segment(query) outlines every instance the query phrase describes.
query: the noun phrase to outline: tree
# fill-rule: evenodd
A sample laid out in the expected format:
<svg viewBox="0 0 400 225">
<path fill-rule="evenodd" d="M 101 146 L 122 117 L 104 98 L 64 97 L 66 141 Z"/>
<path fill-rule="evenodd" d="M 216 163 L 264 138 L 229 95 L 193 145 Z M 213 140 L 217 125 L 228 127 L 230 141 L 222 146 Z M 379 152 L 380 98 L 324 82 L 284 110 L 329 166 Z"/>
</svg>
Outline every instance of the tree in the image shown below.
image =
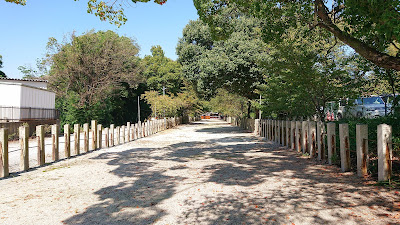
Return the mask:
<svg viewBox="0 0 400 225">
<path fill-rule="evenodd" d="M 294 29 L 283 37 L 286 37 L 270 51 L 272 60 L 268 61 L 265 66 L 268 74 L 266 78 L 266 85 L 262 86 L 263 104 L 262 109 L 265 114 L 281 117 L 292 117 L 297 116 L 308 117 L 316 115 L 323 120 L 326 103 L 330 101 L 336 101 L 344 97 L 352 97 L 358 91 L 357 87 L 362 86 L 362 78 L 364 74 L 358 71 L 352 54 L 346 53 L 346 47 L 340 44 L 330 48 L 332 36 L 326 32 L 313 31 L 312 35 L 303 36 L 304 26 L 303 30 L 299 29 Z"/>
<path fill-rule="evenodd" d="M 104 124 L 112 122 L 114 114 L 111 113 L 118 108 L 120 102 L 113 101 L 117 97 L 120 99 L 124 97 L 131 96 L 132 89 L 136 89 L 143 80 L 140 74 L 139 60 L 138 55 L 139 48 L 132 38 L 120 36 L 112 31 L 101 31 L 97 32 L 91 31 L 79 36 L 72 34 L 69 42 L 59 44 L 54 38 L 50 38 L 48 47 L 54 51 L 48 59 L 51 66 L 48 78 L 50 89 L 56 92 L 57 102 L 58 107 L 62 112 L 64 122 L 76 122 L 83 123 L 95 119 Z"/>
<path fill-rule="evenodd" d="M 378 1 L 339 0 L 334 2 L 333 6 L 328 6 L 327 1 L 323 0 L 311 0 L 297 1 L 275 0 L 194 0 L 194 3 L 202 20 L 207 22 L 211 26 L 215 26 L 215 30 L 230 32 L 230 29 L 226 29 L 226 24 L 221 25 L 220 18 L 226 8 L 233 4 L 239 5 L 242 12 L 248 15 L 252 15 L 263 20 L 264 25 L 263 30 L 264 37 L 268 43 L 273 40 L 281 40 L 281 36 L 285 34 L 288 30 L 299 25 L 304 26 L 308 26 L 312 29 L 319 27 L 331 33 L 338 39 L 352 48 L 359 54 L 379 67 L 400 71 L 400 57 L 399 52 L 395 55 L 388 54 L 387 50 L 391 45 L 400 50 L 400 3 L 398 0 Z"/>
<path fill-rule="evenodd" d="M 255 98 L 254 90 L 259 83 L 263 81 L 263 69 L 259 64 L 268 57 L 266 46 L 258 36 L 258 21 L 253 18 L 245 17 L 241 17 L 232 21 L 232 34 L 226 40 L 213 40 L 209 26 L 200 20 L 194 21 L 190 21 L 183 31 L 183 37 L 180 39 L 177 47 L 178 61 L 182 64 L 184 76 L 196 87 L 196 91 L 203 97 L 208 99 L 215 95 L 218 88 L 224 88 L 232 93 L 235 93 L 248 98 Z M 224 13 L 233 15 L 236 13 L 233 9 L 227 9 Z"/>
<path fill-rule="evenodd" d="M 4 72 L 0 70 L 0 77 L 7 77 L 5 73 Z M 3 65 L 2 57 L 0 54 L 0 68 L 3 68 L 3 66 L 2 63 Z"/>
<path fill-rule="evenodd" d="M 103 21 L 108 21 L 112 24 L 114 24 L 119 27 L 128 20 L 124 14 L 124 8 L 122 7 L 122 3 L 118 3 L 118 0 L 105 2 L 101 0 L 88 0 L 88 5 L 87 12 L 93 14 L 97 16 Z M 25 0 L 4 0 L 7 2 L 13 3 L 21 5 L 26 5 L 27 1 Z M 162 5 L 167 1 L 165 0 L 154 0 L 154 3 Z M 130 0 L 134 3 L 141 2 L 148 2 L 152 0 Z M 73 0 L 76 1 L 78 0 Z"/>
<path fill-rule="evenodd" d="M 216 95 L 210 101 L 210 107 L 212 111 L 221 113 L 226 116 L 240 117 L 241 118 L 246 116 L 247 110 L 248 99 L 245 98 L 239 95 L 230 93 L 227 90 L 223 89 L 218 89 Z"/>
<path fill-rule="evenodd" d="M 176 96 L 183 86 L 183 80 L 182 76 L 181 65 L 177 62 L 165 57 L 164 52 L 160 46 L 152 46 L 151 51 L 152 55 L 148 56 L 145 56 L 141 63 L 143 70 L 143 74 L 146 79 L 146 82 L 149 89 L 156 91 L 160 93 L 164 93 L 168 92 Z"/>
</svg>

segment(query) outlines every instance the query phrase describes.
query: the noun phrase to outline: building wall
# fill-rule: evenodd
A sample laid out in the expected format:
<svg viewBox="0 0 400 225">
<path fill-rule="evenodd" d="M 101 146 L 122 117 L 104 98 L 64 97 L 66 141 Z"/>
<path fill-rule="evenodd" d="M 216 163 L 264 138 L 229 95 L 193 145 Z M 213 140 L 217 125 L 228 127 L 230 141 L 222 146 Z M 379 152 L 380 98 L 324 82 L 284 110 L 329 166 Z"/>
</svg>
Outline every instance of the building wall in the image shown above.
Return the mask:
<svg viewBox="0 0 400 225">
<path fill-rule="evenodd" d="M 4 106 L 21 107 L 21 101 L 20 103 L 21 95 L 21 90 L 22 86 L 20 85 L 12 85 L 4 83 L 0 83 L 0 106 Z"/>
<path fill-rule="evenodd" d="M 54 109 L 55 107 L 55 93 L 46 90 L 40 89 L 24 86 L 22 86 L 21 91 L 20 99 L 20 103 L 21 107 L 42 108 L 50 109 Z"/>
</svg>

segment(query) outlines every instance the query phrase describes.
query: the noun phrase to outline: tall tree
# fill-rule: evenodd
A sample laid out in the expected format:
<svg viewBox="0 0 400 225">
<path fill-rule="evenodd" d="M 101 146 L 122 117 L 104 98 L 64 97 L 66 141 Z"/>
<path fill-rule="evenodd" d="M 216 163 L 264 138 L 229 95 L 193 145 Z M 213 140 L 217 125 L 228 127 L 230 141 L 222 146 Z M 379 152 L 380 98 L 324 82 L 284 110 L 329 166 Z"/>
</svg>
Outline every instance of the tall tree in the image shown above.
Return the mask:
<svg viewBox="0 0 400 225">
<path fill-rule="evenodd" d="M 248 98 L 255 98 L 254 90 L 259 83 L 263 81 L 263 69 L 259 64 L 268 57 L 266 46 L 259 37 L 258 32 L 258 21 L 250 17 L 239 17 L 234 9 L 227 9 L 224 13 L 238 18 L 232 21 L 232 32 L 228 39 L 220 40 L 213 40 L 209 26 L 200 20 L 194 21 L 190 21 L 183 31 L 183 36 L 180 40 L 177 47 L 178 60 L 183 66 L 184 76 L 197 87 L 197 91 L 202 97 L 209 98 L 216 94 L 217 89 L 224 88 L 229 91 Z"/>
<path fill-rule="evenodd" d="M 149 89 L 156 91 L 160 93 L 170 93 L 174 95 L 181 91 L 181 89 L 183 86 L 183 80 L 182 76 L 181 65 L 177 62 L 170 59 L 165 56 L 164 52 L 160 46 L 152 46 L 151 51 L 152 55 L 145 56 L 141 62 L 143 69 L 143 74 L 146 79 L 147 84 Z"/>
<path fill-rule="evenodd" d="M 393 46 L 400 50 L 400 1 L 396 0 L 380 1 L 337 0 L 330 6 L 326 0 L 311 0 L 297 1 L 275 0 L 194 0 L 194 3 L 197 9 L 201 19 L 205 21 L 212 26 L 219 28 L 223 27 L 220 22 L 216 23 L 215 22 L 229 5 L 234 4 L 239 5 L 242 12 L 248 14 L 253 15 L 263 20 L 264 24 L 263 32 L 265 38 L 268 42 L 272 40 L 280 40 L 282 36 L 290 29 L 299 25 L 304 26 L 309 26 L 311 30 L 317 26 L 331 33 L 337 38 L 354 49 L 359 54 L 379 67 L 400 71 L 400 54 L 393 55 L 387 53 L 388 46 Z M 229 32 L 229 29 L 222 29 Z"/>
<path fill-rule="evenodd" d="M 49 44 L 49 48 L 54 50 L 54 53 L 49 55 L 51 66 L 50 73 L 48 77 L 50 88 L 56 92 L 59 107 L 65 116 L 65 121 L 70 122 L 86 122 L 92 119 L 97 119 L 104 123 L 109 123 L 113 116 L 112 112 L 117 107 L 118 103 L 112 101 L 115 96 L 127 96 L 131 95 L 129 89 L 135 89 L 142 80 L 140 72 L 138 53 L 139 49 L 133 39 L 124 36 L 120 36 L 112 31 L 101 31 L 97 32 L 91 31 L 79 36 L 71 35 L 70 41 L 62 44 L 57 43 L 55 39 L 51 38 Z M 70 121 L 73 119 L 77 121 Z"/>
</svg>

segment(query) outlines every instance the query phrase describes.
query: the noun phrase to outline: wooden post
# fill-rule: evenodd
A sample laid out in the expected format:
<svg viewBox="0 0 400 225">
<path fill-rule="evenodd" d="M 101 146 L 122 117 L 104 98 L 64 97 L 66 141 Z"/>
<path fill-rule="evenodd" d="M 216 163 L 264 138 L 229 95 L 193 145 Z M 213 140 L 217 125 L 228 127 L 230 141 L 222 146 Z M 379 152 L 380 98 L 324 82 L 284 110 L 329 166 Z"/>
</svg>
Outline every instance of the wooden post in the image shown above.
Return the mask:
<svg viewBox="0 0 400 225">
<path fill-rule="evenodd" d="M 292 121 L 291 122 L 291 133 L 290 137 L 291 141 L 290 142 L 292 151 L 293 150 L 295 150 L 296 136 L 296 121 L 294 120 Z"/>
<path fill-rule="evenodd" d="M 296 121 L 296 138 L 295 147 L 296 151 L 300 153 L 301 151 L 301 147 L 302 149 L 301 145 L 302 141 L 301 143 L 302 137 L 302 121 Z"/>
<path fill-rule="evenodd" d="M 125 143 L 125 126 L 123 126 L 125 125 L 121 126 L 122 134 L 122 143 L 121 141 L 122 144 Z"/>
<path fill-rule="evenodd" d="M 135 124 L 131 124 L 131 132 L 130 133 L 131 137 L 131 141 L 134 141 L 135 139 Z"/>
<path fill-rule="evenodd" d="M 127 128 L 126 138 L 125 138 L 127 142 L 130 142 L 131 141 L 130 132 L 131 134 L 130 128 L 131 130 L 131 126 L 130 122 L 127 122 L 126 130 Z"/>
<path fill-rule="evenodd" d="M 308 139 L 309 147 L 308 147 L 310 155 L 310 158 L 314 158 L 316 154 L 316 122 L 314 121 L 309 121 L 308 128 L 309 133 L 308 135 Z"/>
<path fill-rule="evenodd" d="M 368 175 L 368 170 L 367 172 L 368 166 L 368 125 L 362 124 L 357 124 L 356 127 L 356 142 L 357 162 L 357 173 L 359 177 L 363 177 Z"/>
<path fill-rule="evenodd" d="M 59 125 L 55 124 L 53 125 L 52 126 L 52 160 L 54 161 L 58 161 L 59 159 Z"/>
<path fill-rule="evenodd" d="M 64 148 L 65 156 L 66 158 L 70 158 L 71 154 L 70 149 L 70 126 L 69 124 L 65 124 L 64 127 L 64 143 L 65 141 Z"/>
<path fill-rule="evenodd" d="M 21 126 L 19 129 L 19 136 L 21 149 L 20 166 L 21 170 L 26 171 L 29 169 L 29 127 L 27 126 Z"/>
<path fill-rule="evenodd" d="M 121 142 L 120 135 L 120 126 L 117 126 L 116 129 L 117 135 L 116 133 L 116 137 L 117 141 L 116 139 L 116 145 L 120 145 L 121 144 L 120 140 Z"/>
<path fill-rule="evenodd" d="M 291 127 L 291 122 L 287 120 L 286 123 L 286 132 L 285 130 L 286 136 L 286 147 L 289 148 L 290 148 L 290 136 L 291 132 L 290 125 Z"/>
<path fill-rule="evenodd" d="M 303 121 L 302 124 L 302 152 L 303 154 L 308 153 L 308 121 Z"/>
<path fill-rule="evenodd" d="M 102 137 L 102 132 L 103 128 L 101 124 L 100 123 L 97 127 L 97 140 L 98 138 L 97 143 L 97 148 L 100 149 L 102 148 L 102 140 L 103 142 Z"/>
<path fill-rule="evenodd" d="M 80 153 L 80 124 L 74 124 L 74 155 L 79 155 Z"/>
<path fill-rule="evenodd" d="M 336 124 L 331 122 L 327 124 L 327 134 L 328 152 L 328 164 L 331 165 L 333 164 L 333 157 L 336 157 Z"/>
<path fill-rule="evenodd" d="M 91 150 L 96 150 L 97 146 L 97 122 L 96 120 L 92 120 L 91 123 L 91 127 L 92 139 Z"/>
<path fill-rule="evenodd" d="M 325 153 L 326 155 L 325 148 L 326 148 L 325 143 L 324 137 L 325 133 L 325 127 L 323 122 L 321 121 L 320 120 L 317 124 L 317 140 L 318 156 L 318 160 L 325 160 Z"/>
<path fill-rule="evenodd" d="M 105 147 L 108 148 L 110 147 L 109 132 L 109 128 L 105 128 L 104 130 L 105 136 Z"/>
<path fill-rule="evenodd" d="M 43 166 L 45 163 L 45 151 L 44 134 L 44 126 L 42 125 L 38 125 L 40 126 L 36 126 L 37 147 L 37 158 L 38 166 Z"/>
<path fill-rule="evenodd" d="M 114 132 L 115 134 L 114 129 L 114 124 L 111 124 L 110 127 L 110 133 L 109 131 L 110 135 L 110 145 L 111 147 L 114 146 L 114 138 L 115 140 L 114 136 Z"/>
<path fill-rule="evenodd" d="M 392 127 L 386 124 L 382 124 L 378 126 L 377 140 L 378 146 L 378 181 L 386 181 L 391 179 L 392 171 Z"/>
<path fill-rule="evenodd" d="M 84 151 L 86 154 L 89 150 L 89 125 L 90 124 L 86 123 L 83 125 L 84 133 Z"/>
<path fill-rule="evenodd" d="M 8 141 L 8 129 L 6 128 L 0 128 L 0 178 L 6 177 L 9 176 L 9 165 L 8 146 L 9 148 Z"/>
<path fill-rule="evenodd" d="M 342 173 L 350 170 L 350 150 L 349 135 L 349 131 L 348 124 L 339 124 L 339 128 L 340 148 L 341 168 Z"/>
</svg>

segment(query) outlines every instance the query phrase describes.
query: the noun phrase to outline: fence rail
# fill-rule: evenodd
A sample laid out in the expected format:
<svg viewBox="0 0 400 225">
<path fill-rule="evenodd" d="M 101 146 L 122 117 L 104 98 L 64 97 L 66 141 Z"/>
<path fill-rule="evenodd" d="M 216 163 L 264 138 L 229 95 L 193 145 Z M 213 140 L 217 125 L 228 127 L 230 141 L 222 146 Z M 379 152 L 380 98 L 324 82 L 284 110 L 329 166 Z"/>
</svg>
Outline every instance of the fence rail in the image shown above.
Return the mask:
<svg viewBox="0 0 400 225">
<path fill-rule="evenodd" d="M 10 122 L 19 121 L 40 120 L 52 120 L 59 119 L 60 112 L 58 110 L 54 109 L 39 108 L 23 107 L 16 107 L 0 106 L 0 122 Z"/>
</svg>

